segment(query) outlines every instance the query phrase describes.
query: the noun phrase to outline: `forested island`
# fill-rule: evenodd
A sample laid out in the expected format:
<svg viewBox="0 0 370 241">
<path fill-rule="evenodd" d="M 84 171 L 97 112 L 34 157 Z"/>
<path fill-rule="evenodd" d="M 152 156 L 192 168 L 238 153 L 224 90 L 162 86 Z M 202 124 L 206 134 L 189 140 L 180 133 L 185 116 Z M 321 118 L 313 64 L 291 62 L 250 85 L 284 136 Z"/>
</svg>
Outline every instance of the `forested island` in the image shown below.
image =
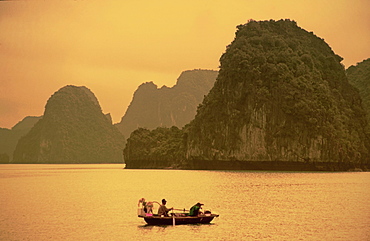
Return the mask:
<svg viewBox="0 0 370 241">
<path fill-rule="evenodd" d="M 367 131 L 367 119 L 358 90 L 349 83 L 344 67 L 341 63 L 342 58 L 333 52 L 329 45 L 324 40 L 301 28 L 294 21 L 286 20 L 252 21 L 237 27 L 235 39 L 227 48 L 220 60 L 220 71 L 214 86 L 198 108 L 195 119 L 183 129 L 182 141 L 173 142 L 179 144 L 177 148 L 170 148 L 184 152 L 175 154 L 178 158 L 168 163 L 162 154 L 164 146 L 160 140 L 156 142 L 151 139 L 157 133 L 141 131 L 133 133 L 127 141 L 125 152 L 125 160 L 128 168 L 137 168 L 154 167 L 163 168 L 167 166 L 200 169 L 259 169 L 282 170 L 327 170 L 340 171 L 358 168 L 367 169 L 369 162 L 369 135 Z M 139 139 L 147 154 L 144 156 L 138 155 L 140 150 L 133 148 Z M 168 130 L 174 138 L 179 135 L 172 130 Z"/>
</svg>

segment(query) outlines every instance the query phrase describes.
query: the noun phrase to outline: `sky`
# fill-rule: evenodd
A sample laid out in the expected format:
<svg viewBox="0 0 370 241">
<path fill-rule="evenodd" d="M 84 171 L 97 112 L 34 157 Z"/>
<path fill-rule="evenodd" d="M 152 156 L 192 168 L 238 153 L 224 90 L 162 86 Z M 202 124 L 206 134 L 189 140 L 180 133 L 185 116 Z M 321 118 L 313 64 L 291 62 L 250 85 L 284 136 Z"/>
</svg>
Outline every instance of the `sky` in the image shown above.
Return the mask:
<svg viewBox="0 0 370 241">
<path fill-rule="evenodd" d="M 0 1 L 0 128 L 10 128 L 27 116 L 42 116 L 47 101 L 54 92 L 67 85 L 86 86 L 96 95 L 104 113 L 110 113 L 115 124 L 120 121 L 132 99 L 134 92 L 140 84 L 151 81 L 160 87 L 164 85 L 172 88 L 182 71 L 196 69 L 209 69 L 218 70 L 220 57 L 234 38 L 237 25 L 247 23 L 249 19 L 266 20 L 293 19 L 303 29 L 313 32 L 328 43 L 336 54 L 345 58 L 342 62 L 346 68 L 370 57 L 370 0 L 189 0 L 185 1 L 167 0 L 156 1 L 148 0 L 103 1 L 91 0 L 48 0 L 17 0 L 13 1 Z"/>
</svg>

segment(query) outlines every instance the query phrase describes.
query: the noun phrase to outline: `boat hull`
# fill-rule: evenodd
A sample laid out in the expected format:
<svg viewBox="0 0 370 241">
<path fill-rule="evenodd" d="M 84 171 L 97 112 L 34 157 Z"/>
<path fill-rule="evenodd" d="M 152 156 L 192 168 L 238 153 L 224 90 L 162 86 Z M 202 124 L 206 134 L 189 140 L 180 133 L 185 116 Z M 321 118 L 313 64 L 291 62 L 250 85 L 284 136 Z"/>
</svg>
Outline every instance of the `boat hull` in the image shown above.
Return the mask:
<svg viewBox="0 0 370 241">
<path fill-rule="evenodd" d="M 214 218 L 219 216 L 215 214 L 210 214 L 212 215 L 205 215 L 193 217 L 192 216 L 176 217 L 170 217 L 150 216 L 144 217 L 144 220 L 150 225 L 171 225 L 196 224 L 206 224 L 211 222 Z"/>
</svg>

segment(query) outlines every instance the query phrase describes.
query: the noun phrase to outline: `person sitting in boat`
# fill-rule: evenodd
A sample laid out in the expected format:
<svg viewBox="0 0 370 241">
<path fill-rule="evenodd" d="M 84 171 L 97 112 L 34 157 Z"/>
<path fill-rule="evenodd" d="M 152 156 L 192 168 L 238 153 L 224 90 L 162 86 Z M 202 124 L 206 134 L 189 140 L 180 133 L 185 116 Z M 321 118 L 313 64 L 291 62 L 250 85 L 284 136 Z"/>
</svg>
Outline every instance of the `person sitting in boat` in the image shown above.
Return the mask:
<svg viewBox="0 0 370 241">
<path fill-rule="evenodd" d="M 173 208 L 169 208 L 169 210 L 166 206 L 167 201 L 164 199 L 162 199 L 162 204 L 159 208 L 158 211 L 158 215 L 160 216 L 164 215 L 162 216 L 169 216 L 168 213 L 171 210 L 173 210 Z"/>
<path fill-rule="evenodd" d="M 191 207 L 190 209 L 189 216 L 197 216 L 203 213 L 201 211 L 200 213 L 201 206 L 205 204 L 203 204 L 198 202 L 198 203 Z"/>
</svg>

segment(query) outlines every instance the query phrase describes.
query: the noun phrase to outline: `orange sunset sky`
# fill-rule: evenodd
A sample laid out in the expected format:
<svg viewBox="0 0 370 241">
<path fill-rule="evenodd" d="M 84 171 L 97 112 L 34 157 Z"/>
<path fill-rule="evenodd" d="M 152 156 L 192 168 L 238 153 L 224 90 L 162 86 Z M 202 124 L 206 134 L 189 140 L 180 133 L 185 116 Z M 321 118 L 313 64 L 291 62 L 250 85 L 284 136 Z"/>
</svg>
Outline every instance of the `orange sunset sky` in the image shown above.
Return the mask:
<svg viewBox="0 0 370 241">
<path fill-rule="evenodd" d="M 0 1 L 0 127 L 10 128 L 25 117 L 42 115 L 47 100 L 55 91 L 68 84 L 86 86 L 93 91 L 99 101 L 104 113 L 111 113 L 114 123 L 119 122 L 131 100 L 134 92 L 142 82 L 152 81 L 159 86 L 166 85 L 172 87 L 182 71 L 193 69 L 218 69 L 220 56 L 234 38 L 236 26 L 245 23 L 249 20 L 290 19 L 297 21 L 298 25 L 324 39 L 330 45 L 334 52 L 344 58 L 343 63 L 347 68 L 370 57 L 370 0 L 364 0 L 226 0 L 189 0 L 185 1 L 167 0 L 162 1 L 142 0 L 110 1 L 79 0 L 73 1 L 43 0 L 30 0 L 28 1 Z"/>
</svg>

